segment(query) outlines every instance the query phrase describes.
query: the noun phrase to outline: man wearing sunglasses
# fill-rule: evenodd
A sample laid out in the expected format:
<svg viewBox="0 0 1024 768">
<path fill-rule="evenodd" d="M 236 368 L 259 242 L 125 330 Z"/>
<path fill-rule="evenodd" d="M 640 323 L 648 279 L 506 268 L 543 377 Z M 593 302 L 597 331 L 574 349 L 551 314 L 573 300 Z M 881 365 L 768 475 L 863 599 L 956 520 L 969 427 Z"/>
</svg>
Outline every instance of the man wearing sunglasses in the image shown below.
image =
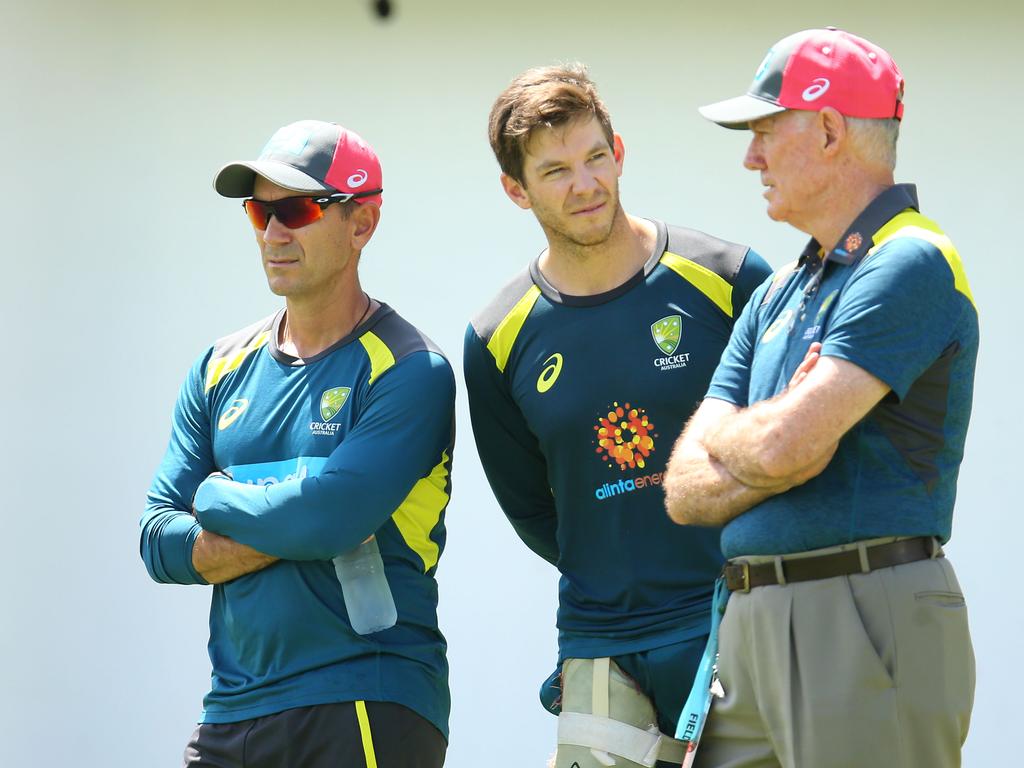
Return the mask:
<svg viewBox="0 0 1024 768">
<path fill-rule="evenodd" d="M 151 576 L 160 583 L 214 584 L 210 617 L 212 686 L 185 755 L 185 766 L 378 766 L 390 768 L 439 768 L 445 759 L 449 705 L 445 641 L 437 626 L 435 569 L 443 547 L 454 429 L 454 380 L 449 364 L 437 347 L 387 305 L 371 298 L 359 285 L 358 263 L 378 224 L 382 199 L 381 167 L 375 153 L 358 135 L 336 124 L 305 120 L 279 129 L 257 160 L 226 164 L 215 177 L 215 188 L 222 196 L 240 198 L 253 228 L 270 290 L 286 300 L 279 312 L 215 342 L 194 364 L 179 394 L 169 446 L 151 487 L 141 525 L 141 554 Z M 362 626 L 356 612 L 360 601 L 390 609 L 390 618 L 375 626 Z M 366 592 L 366 581 L 375 575 L 377 593 Z"/>
</svg>

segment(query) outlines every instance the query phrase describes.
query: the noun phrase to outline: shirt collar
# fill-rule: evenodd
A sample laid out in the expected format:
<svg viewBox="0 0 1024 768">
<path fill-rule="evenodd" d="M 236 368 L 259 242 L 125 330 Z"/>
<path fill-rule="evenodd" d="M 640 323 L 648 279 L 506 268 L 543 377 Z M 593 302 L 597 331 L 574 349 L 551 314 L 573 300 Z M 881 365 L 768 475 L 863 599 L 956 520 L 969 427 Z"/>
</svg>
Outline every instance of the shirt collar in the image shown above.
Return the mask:
<svg viewBox="0 0 1024 768">
<path fill-rule="evenodd" d="M 912 184 L 896 184 L 880 193 L 861 213 L 853 222 L 832 250 L 825 257 L 827 261 L 848 265 L 856 262 L 865 255 L 874 243 L 873 236 L 882 226 L 900 212 L 909 208 L 919 210 L 916 186 Z M 799 265 L 802 266 L 809 261 L 819 261 L 822 257 L 822 246 L 812 237 L 800 256 Z"/>
</svg>

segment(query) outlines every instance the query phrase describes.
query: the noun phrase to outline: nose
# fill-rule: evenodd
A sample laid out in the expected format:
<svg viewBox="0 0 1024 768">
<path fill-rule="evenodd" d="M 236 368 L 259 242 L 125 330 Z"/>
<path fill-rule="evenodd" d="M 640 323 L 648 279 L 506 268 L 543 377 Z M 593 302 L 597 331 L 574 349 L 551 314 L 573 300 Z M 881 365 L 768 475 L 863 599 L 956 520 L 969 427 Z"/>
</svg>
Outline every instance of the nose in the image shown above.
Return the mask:
<svg viewBox="0 0 1024 768">
<path fill-rule="evenodd" d="M 277 245 L 289 242 L 292 238 L 292 231 L 281 223 L 275 215 L 271 215 L 263 232 L 262 237 L 265 243 L 270 244 Z"/>
<path fill-rule="evenodd" d="M 764 160 L 760 137 L 755 135 L 751 140 L 742 163 L 747 170 L 763 170 L 766 166 Z"/>
<path fill-rule="evenodd" d="M 600 186 L 596 177 L 589 168 L 584 165 L 574 173 L 572 181 L 572 190 L 575 195 L 580 196 L 585 196 L 592 193 L 597 190 Z"/>
</svg>

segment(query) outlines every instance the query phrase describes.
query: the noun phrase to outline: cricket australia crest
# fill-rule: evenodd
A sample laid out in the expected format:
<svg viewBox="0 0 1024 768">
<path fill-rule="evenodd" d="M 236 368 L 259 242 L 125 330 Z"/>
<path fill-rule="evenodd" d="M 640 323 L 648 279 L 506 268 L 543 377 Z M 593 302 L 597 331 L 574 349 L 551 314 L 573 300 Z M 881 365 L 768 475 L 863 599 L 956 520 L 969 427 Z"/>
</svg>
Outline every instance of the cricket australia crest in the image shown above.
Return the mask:
<svg viewBox="0 0 1024 768">
<path fill-rule="evenodd" d="M 320 403 L 320 414 L 324 422 L 329 422 L 341 411 L 349 396 L 351 389 L 350 387 L 336 387 L 323 392 Z"/>
<path fill-rule="evenodd" d="M 651 332 L 654 342 L 665 355 L 672 355 L 678 347 L 681 339 L 681 315 L 669 315 L 651 324 Z"/>
</svg>

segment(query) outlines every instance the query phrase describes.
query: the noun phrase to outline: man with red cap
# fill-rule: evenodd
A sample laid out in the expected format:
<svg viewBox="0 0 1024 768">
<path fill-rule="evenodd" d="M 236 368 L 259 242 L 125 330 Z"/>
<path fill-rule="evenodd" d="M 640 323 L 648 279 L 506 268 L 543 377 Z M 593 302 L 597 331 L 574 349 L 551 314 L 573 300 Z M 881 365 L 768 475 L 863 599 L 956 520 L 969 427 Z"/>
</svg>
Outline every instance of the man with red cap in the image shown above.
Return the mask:
<svg viewBox="0 0 1024 768">
<path fill-rule="evenodd" d="M 969 419 L 978 339 L 976 307 L 957 250 L 937 224 L 920 214 L 915 186 L 894 183 L 896 138 L 903 113 L 903 75 L 887 52 L 863 38 L 830 28 L 799 32 L 780 41 L 766 55 L 747 94 L 700 109 L 705 117 L 725 127 L 753 132 L 743 165 L 760 174 L 770 219 L 787 222 L 812 238 L 798 260 L 782 268 L 755 292 L 739 320 L 702 404 L 677 441 L 664 483 L 670 518 L 684 525 L 724 525 L 721 543 L 727 559 L 714 614 L 721 617 L 719 648 L 709 643 L 703 670 L 680 720 L 680 737 L 699 747 L 695 764 L 702 766 L 902 766 L 957 766 L 968 727 L 974 689 L 974 662 L 963 595 L 941 546 L 950 536 L 956 484 Z"/>
<path fill-rule="evenodd" d="M 382 199 L 381 166 L 373 149 L 355 133 L 333 123 L 303 120 L 276 131 L 257 160 L 227 164 L 216 175 L 215 188 L 223 196 L 243 199 L 271 291 L 286 300 L 283 310 L 215 342 L 193 365 L 178 396 L 170 443 L 152 485 L 141 524 L 141 555 L 152 578 L 161 583 L 214 584 L 210 614 L 211 690 L 185 756 L 185 766 L 440 768 L 445 758 L 449 704 L 445 642 L 437 626 L 436 566 L 445 542 L 444 512 L 449 498 L 454 421 L 454 378 L 447 360 L 434 344 L 385 304 L 370 297 L 359 284 L 358 263 L 379 222 Z"/>
</svg>

